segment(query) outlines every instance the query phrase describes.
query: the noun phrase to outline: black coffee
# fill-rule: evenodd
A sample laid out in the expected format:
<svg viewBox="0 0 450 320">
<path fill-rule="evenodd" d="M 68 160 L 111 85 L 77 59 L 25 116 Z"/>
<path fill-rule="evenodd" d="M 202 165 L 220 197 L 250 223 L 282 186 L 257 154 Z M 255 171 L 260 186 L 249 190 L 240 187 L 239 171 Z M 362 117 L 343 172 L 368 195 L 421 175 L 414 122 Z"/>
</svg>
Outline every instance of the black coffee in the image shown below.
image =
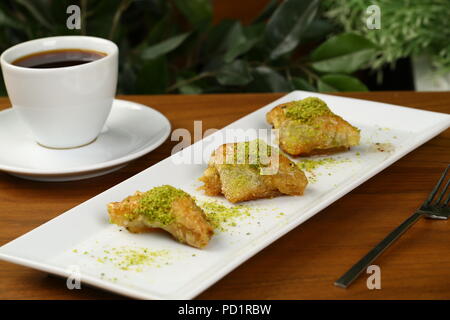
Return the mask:
<svg viewBox="0 0 450 320">
<path fill-rule="evenodd" d="M 59 68 L 79 65 L 91 62 L 102 58 L 106 56 L 106 54 L 101 52 L 81 49 L 62 49 L 58 50 L 54 50 L 44 51 L 27 55 L 16 60 L 11 64 L 18 66 L 30 68 Z"/>
</svg>

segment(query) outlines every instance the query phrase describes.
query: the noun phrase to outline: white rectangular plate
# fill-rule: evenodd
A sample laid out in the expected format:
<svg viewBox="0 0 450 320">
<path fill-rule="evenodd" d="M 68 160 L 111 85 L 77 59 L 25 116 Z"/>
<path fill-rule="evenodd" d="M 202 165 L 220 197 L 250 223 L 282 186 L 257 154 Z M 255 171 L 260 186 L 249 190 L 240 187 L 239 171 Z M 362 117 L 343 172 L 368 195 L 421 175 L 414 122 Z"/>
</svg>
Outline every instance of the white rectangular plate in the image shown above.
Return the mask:
<svg viewBox="0 0 450 320">
<path fill-rule="evenodd" d="M 338 164 L 317 169 L 314 181 L 308 187 L 303 197 L 282 197 L 252 201 L 246 204 L 259 209 L 252 211 L 251 216 L 238 220 L 237 225 L 215 235 L 206 249 L 200 250 L 178 243 L 163 233 L 131 234 L 109 223 L 106 208 L 108 202 L 119 201 L 138 190 L 144 191 L 158 185 L 169 184 L 183 189 L 200 200 L 208 198 L 195 189 L 201 184 L 197 181 L 206 166 L 205 158 L 202 164 L 177 164 L 183 156 L 190 153 L 195 157 L 207 154 L 221 143 L 222 130 L 206 138 L 203 143 L 197 143 L 149 168 L 7 244 L 0 248 L 1 259 L 65 277 L 81 274 L 81 281 L 98 287 L 131 297 L 145 299 L 189 299 L 196 296 L 246 260 L 406 154 L 449 127 L 450 115 L 361 100 L 300 91 L 295 91 L 233 123 L 224 129 L 269 129 L 264 116 L 269 110 L 280 103 L 316 96 L 326 101 L 334 112 L 361 129 L 362 144 L 348 152 L 333 157 L 346 160 Z M 120 262 L 111 253 L 113 248 L 129 250 L 147 249 L 151 251 L 164 250 L 162 255 L 153 262 L 123 270 L 119 266 Z M 386 148 L 385 152 L 378 151 L 375 143 L 380 143 Z M 214 198 L 225 203 L 222 198 Z"/>
</svg>

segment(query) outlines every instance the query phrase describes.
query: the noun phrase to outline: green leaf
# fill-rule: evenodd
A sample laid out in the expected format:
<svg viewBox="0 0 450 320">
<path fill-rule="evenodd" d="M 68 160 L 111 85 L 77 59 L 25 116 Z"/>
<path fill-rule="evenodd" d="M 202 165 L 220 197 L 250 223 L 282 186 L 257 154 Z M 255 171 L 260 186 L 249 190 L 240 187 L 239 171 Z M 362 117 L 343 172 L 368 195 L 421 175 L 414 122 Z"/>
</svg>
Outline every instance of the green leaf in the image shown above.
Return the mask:
<svg viewBox="0 0 450 320">
<path fill-rule="evenodd" d="M 201 94 L 203 91 L 201 87 L 197 85 L 193 84 L 187 84 L 189 85 L 182 86 L 179 88 L 179 92 L 182 94 Z"/>
<path fill-rule="evenodd" d="M 37 7 L 35 2 L 33 5 L 33 3 L 27 0 L 14 0 L 25 8 L 26 8 L 29 13 L 43 26 L 44 26 L 48 29 L 52 29 L 52 25 L 47 19 L 44 13 L 40 11 L 38 7 Z"/>
<path fill-rule="evenodd" d="M 147 10 L 153 15 L 162 16 L 166 13 L 169 6 L 171 5 L 169 1 L 165 0 L 134 0 L 136 8 L 138 8 L 141 15 L 143 10 Z M 110 2 L 110 0 L 107 1 Z"/>
<path fill-rule="evenodd" d="M 87 18 L 85 28 L 88 35 L 92 36 L 96 36 L 105 38 L 109 37 L 112 27 L 114 23 L 114 18 L 119 8 L 122 4 L 122 0 L 120 1 L 100 0 L 95 2 L 95 6 L 91 1 L 84 1 L 86 4 L 87 9 L 86 15 L 90 15 Z M 124 26 L 120 24 L 116 24 L 116 28 L 120 36 L 120 29 Z M 81 4 L 81 10 L 83 10 L 82 6 Z"/>
<path fill-rule="evenodd" d="M 224 56 L 224 62 L 229 63 L 239 56 L 247 52 L 258 42 L 260 38 L 256 36 L 252 36 L 252 32 L 247 32 L 248 35 L 245 34 L 241 24 L 240 23 L 236 23 L 229 32 L 227 37 L 224 42 L 227 50 Z"/>
<path fill-rule="evenodd" d="M 298 90 L 310 91 L 314 92 L 317 91 L 316 88 L 305 79 L 300 77 L 294 77 L 291 81 L 294 88 Z"/>
<path fill-rule="evenodd" d="M 123 13 L 127 10 L 130 5 L 132 4 L 133 0 L 121 0 L 120 4 L 113 17 L 111 27 L 108 35 L 108 39 L 112 40 L 115 39 L 115 35 L 120 32 L 119 29 L 120 31 L 121 24 L 120 24 Z"/>
<path fill-rule="evenodd" d="M 224 21 L 213 27 L 207 34 L 207 38 L 202 48 L 201 58 L 205 63 L 204 71 L 215 71 L 224 65 L 230 63 L 253 48 L 260 41 L 264 24 L 259 24 L 243 27 L 241 23 L 237 21 Z"/>
<path fill-rule="evenodd" d="M 193 81 L 191 80 L 198 78 L 202 75 L 190 70 L 181 70 L 177 73 L 176 82 L 174 87 L 177 87 L 178 92 L 182 94 L 199 94 L 203 93 L 204 81 L 206 77 Z"/>
<path fill-rule="evenodd" d="M 207 32 L 205 32 L 205 39 L 203 44 L 201 48 L 202 55 L 204 60 L 210 60 L 214 56 L 224 49 L 224 39 L 228 38 L 230 31 L 236 26 L 236 22 L 228 20 L 224 20 L 220 22 L 220 23 L 209 28 Z"/>
<path fill-rule="evenodd" d="M 293 51 L 299 43 L 304 31 L 306 30 L 316 14 L 319 2 L 318 0 L 287 0 L 282 2 L 271 17 L 267 24 L 265 35 L 267 40 L 267 44 L 271 51 L 270 56 L 271 59 L 275 59 L 282 55 Z"/>
<path fill-rule="evenodd" d="M 222 47 L 226 52 L 224 56 L 224 61 L 227 63 L 231 62 L 235 58 L 239 55 L 241 50 L 240 48 L 246 44 L 246 36 L 244 35 L 242 26 L 240 22 L 235 22 L 229 31 L 225 39 L 222 40 Z"/>
<path fill-rule="evenodd" d="M 254 19 L 252 23 L 256 23 L 263 22 L 271 16 L 275 10 L 278 4 L 278 1 L 276 0 L 270 0 L 270 1 L 264 8 L 258 16 Z"/>
<path fill-rule="evenodd" d="M 250 72 L 250 69 L 247 62 L 241 60 L 237 60 L 233 62 L 222 67 L 218 72 L 216 76 L 217 81 L 222 85 L 239 85 L 237 86 L 245 85 L 252 81 L 253 78 Z"/>
<path fill-rule="evenodd" d="M 254 80 L 247 89 L 247 91 L 252 92 L 287 92 L 292 90 L 292 86 L 281 74 L 270 68 L 265 66 L 261 66 L 256 68 L 255 68 L 253 72 Z"/>
<path fill-rule="evenodd" d="M 9 27 L 16 29 L 23 30 L 27 29 L 19 23 L 18 24 L 17 20 L 13 19 L 5 14 L 3 11 L 0 11 L 0 26 Z"/>
<path fill-rule="evenodd" d="M 145 42 L 142 44 L 145 45 L 145 43 L 150 44 L 162 41 L 167 35 L 171 28 L 172 22 L 170 14 L 166 14 L 166 15 L 160 18 L 152 27 L 149 31 L 145 38 Z"/>
<path fill-rule="evenodd" d="M 169 74 L 167 61 L 165 57 L 161 57 L 147 61 L 140 70 L 137 77 L 136 86 L 136 90 L 138 94 L 146 93 L 147 94 L 158 94 L 165 93 L 169 80 Z"/>
<path fill-rule="evenodd" d="M 312 52 L 311 55 L 312 65 L 314 69 L 321 72 L 344 73 L 351 73 L 357 70 L 366 64 L 376 53 L 377 47 L 373 43 L 362 36 L 350 33 L 344 33 L 330 38 Z"/>
<path fill-rule="evenodd" d="M 330 21 L 323 19 L 317 18 L 311 22 L 307 29 L 304 33 L 302 40 L 304 42 L 316 40 L 321 40 L 328 35 L 333 32 L 334 28 L 336 28 L 337 27 L 330 22 Z"/>
<path fill-rule="evenodd" d="M 340 74 L 329 74 L 321 77 L 318 83 L 318 87 L 319 91 L 331 92 L 342 91 L 368 91 L 368 88 L 358 79 L 354 77 L 346 75 Z"/>
<path fill-rule="evenodd" d="M 145 60 L 151 60 L 166 54 L 172 51 L 182 44 L 185 40 L 191 33 L 183 33 L 165 40 L 159 43 L 152 46 L 146 48 L 142 50 L 141 54 L 141 58 Z"/>
<path fill-rule="evenodd" d="M 190 23 L 195 27 L 201 27 L 210 22 L 212 18 L 212 2 L 209 0 L 174 0 L 174 2 L 177 7 Z"/>
</svg>

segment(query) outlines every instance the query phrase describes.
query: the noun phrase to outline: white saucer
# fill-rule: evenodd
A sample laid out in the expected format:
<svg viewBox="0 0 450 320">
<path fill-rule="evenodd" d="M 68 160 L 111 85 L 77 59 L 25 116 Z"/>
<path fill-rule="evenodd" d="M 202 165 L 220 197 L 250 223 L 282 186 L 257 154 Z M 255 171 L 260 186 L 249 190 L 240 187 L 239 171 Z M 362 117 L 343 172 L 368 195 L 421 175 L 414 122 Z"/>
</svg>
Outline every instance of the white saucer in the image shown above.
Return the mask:
<svg viewBox="0 0 450 320">
<path fill-rule="evenodd" d="M 17 116 L 13 109 L 7 109 L 0 112 L 0 170 L 8 172 L 12 175 L 31 180 L 46 181 L 67 181 L 84 179 L 102 175 L 122 168 L 129 162 L 153 150 L 162 144 L 169 136 L 171 129 L 170 121 L 158 111 L 143 105 L 128 101 L 115 99 L 110 115 L 101 133 L 93 143 L 79 148 L 58 150 L 46 148 L 37 144 L 28 129 Z"/>
</svg>

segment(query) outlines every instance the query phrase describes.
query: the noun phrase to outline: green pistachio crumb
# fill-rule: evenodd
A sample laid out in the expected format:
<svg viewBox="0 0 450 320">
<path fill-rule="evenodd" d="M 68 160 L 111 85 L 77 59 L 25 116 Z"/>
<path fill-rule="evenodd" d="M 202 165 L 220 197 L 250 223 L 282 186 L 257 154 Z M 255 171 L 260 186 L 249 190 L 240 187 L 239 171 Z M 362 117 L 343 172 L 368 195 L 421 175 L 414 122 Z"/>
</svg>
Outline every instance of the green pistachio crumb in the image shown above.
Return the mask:
<svg viewBox="0 0 450 320">
<path fill-rule="evenodd" d="M 124 246 L 117 248 L 111 248 L 108 252 L 108 256 L 96 258 L 98 262 L 103 263 L 107 262 L 124 271 L 133 271 L 140 272 L 144 270 L 144 267 L 157 267 L 161 263 L 167 264 L 170 257 L 168 250 L 151 250 L 141 247 L 132 247 Z"/>
<path fill-rule="evenodd" d="M 204 202 L 199 202 L 199 206 L 202 208 L 206 215 L 208 220 L 215 229 L 221 231 L 227 231 L 227 227 L 232 227 L 237 226 L 236 220 L 241 218 L 251 216 L 251 211 L 250 207 L 243 205 L 226 206 L 217 201 L 202 201 Z"/>
<path fill-rule="evenodd" d="M 329 166 L 334 164 L 338 164 L 348 162 L 351 160 L 347 159 L 337 159 L 329 157 L 328 158 L 314 159 L 304 159 L 297 163 L 297 165 L 300 169 L 310 173 L 312 172 L 319 167 L 324 166 Z"/>
<path fill-rule="evenodd" d="M 145 215 L 148 220 L 151 221 L 157 222 L 163 225 L 167 225 L 173 222 L 175 218 L 172 212 L 172 205 L 173 201 L 182 197 L 190 197 L 187 193 L 181 190 L 169 185 L 164 185 L 162 186 L 156 187 L 144 193 L 141 199 L 140 199 L 138 208 L 135 212 Z"/>
<path fill-rule="evenodd" d="M 309 97 L 302 100 L 293 101 L 286 104 L 285 115 L 289 118 L 294 120 L 298 120 L 302 122 L 307 122 L 311 119 L 319 116 L 332 114 L 326 103 L 322 100 L 316 97 Z"/>
</svg>

